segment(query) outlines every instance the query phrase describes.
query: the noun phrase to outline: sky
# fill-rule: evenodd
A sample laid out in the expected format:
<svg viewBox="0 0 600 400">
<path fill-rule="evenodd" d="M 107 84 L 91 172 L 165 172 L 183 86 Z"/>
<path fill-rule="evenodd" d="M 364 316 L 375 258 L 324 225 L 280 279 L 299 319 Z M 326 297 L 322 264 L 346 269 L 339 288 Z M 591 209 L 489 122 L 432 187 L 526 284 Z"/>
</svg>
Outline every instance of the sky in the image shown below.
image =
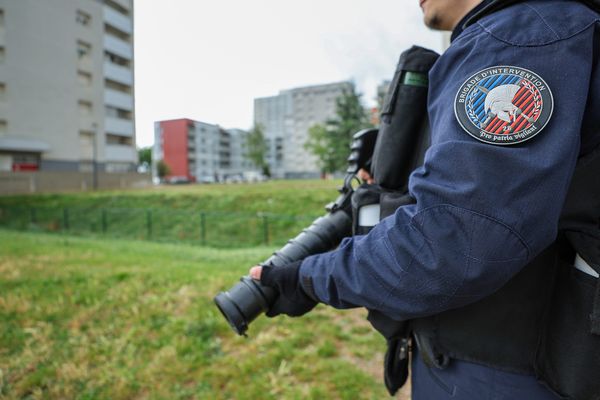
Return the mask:
<svg viewBox="0 0 600 400">
<path fill-rule="evenodd" d="M 140 0 L 135 0 L 135 91 L 137 147 L 151 146 L 154 140 L 153 126 L 155 121 L 179 118 L 188 118 L 231 128 L 250 129 L 253 123 L 253 102 L 255 98 L 277 95 L 280 90 L 309 85 L 349 80 L 355 82 L 366 106 L 374 105 L 376 86 L 385 79 L 391 79 L 400 53 L 414 44 L 439 51 L 443 48 L 441 34 L 424 27 L 417 0 Z"/>
</svg>

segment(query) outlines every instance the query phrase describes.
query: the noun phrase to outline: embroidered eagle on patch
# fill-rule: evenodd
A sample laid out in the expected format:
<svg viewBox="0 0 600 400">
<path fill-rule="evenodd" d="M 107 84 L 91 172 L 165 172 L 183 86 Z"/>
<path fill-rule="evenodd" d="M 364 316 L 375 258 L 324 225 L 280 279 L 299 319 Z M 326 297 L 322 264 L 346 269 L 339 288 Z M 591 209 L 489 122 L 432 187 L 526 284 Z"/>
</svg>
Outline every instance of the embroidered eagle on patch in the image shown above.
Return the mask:
<svg viewBox="0 0 600 400">
<path fill-rule="evenodd" d="M 553 112 L 554 102 L 552 93 L 549 87 L 541 77 L 535 73 L 526 69 L 512 66 L 497 66 L 485 69 L 473 75 L 462 84 L 457 93 L 454 104 L 456 118 L 464 130 L 474 138 L 483 142 L 498 145 L 511 145 L 521 143 L 532 138 L 542 131 L 549 121 Z"/>
</svg>

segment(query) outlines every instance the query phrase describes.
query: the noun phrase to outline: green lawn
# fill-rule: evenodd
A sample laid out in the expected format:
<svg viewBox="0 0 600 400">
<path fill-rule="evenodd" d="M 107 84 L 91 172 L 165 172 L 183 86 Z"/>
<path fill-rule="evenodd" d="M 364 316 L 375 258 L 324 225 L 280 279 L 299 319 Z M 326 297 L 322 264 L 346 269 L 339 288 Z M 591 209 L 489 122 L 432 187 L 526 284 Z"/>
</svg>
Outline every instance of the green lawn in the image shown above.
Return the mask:
<svg viewBox="0 0 600 400">
<path fill-rule="evenodd" d="M 0 197 L 0 228 L 35 231 L 56 232 L 66 232 L 79 235 L 113 237 L 193 244 L 224 248 L 253 247 L 260 245 L 270 245 L 281 246 L 310 224 L 316 217 L 324 214 L 324 206 L 336 199 L 339 181 L 301 180 L 297 181 L 275 181 L 253 184 L 168 186 L 153 187 L 141 190 L 131 190 L 11 196 Z"/>
<path fill-rule="evenodd" d="M 182 185 L 170 186 L 157 186 L 145 189 L 89 192 L 79 192 L 48 194 L 5 196 L 0 197 L 0 206 L 30 206 L 62 208 L 67 207 L 76 207 L 92 209 L 103 208 L 164 208 L 172 210 L 199 210 L 219 212 L 233 212 L 248 213 L 265 212 L 286 215 L 319 215 L 323 213 L 323 209 L 326 204 L 335 200 L 338 194 L 336 190 L 343 182 L 336 180 L 277 180 L 259 183 L 245 184 Z"/>
<path fill-rule="evenodd" d="M 226 250 L 125 240 L 78 238 L 58 234 L 28 233 L 0 230 L 0 399 L 376 399 L 387 398 L 381 379 L 384 340 L 369 328 L 362 311 L 342 312 L 320 306 L 308 316 L 298 319 L 261 317 L 251 325 L 248 339 L 235 336 L 211 302 L 218 290 L 229 288 L 255 262 L 265 259 L 274 248 L 266 247 Z M 192 203 L 197 190 L 211 190 L 210 196 L 218 196 L 221 187 L 181 188 L 164 191 L 158 193 L 132 192 L 129 200 L 145 204 L 156 196 L 169 204 Z M 31 202 L 58 201 L 59 195 L 26 197 Z M 234 197 L 260 189 L 260 185 L 239 187 Z M 91 202 L 110 198 L 110 192 L 89 196 Z M 272 209 L 288 210 L 278 204 L 281 195 L 273 195 Z M 64 197 L 86 202 L 88 197 L 72 194 Z M 327 189 L 317 203 L 333 197 Z M 317 192 L 324 189 L 317 183 L 311 182 Z M 306 205 L 312 213 L 319 208 Z M 287 189 L 282 185 L 277 186 L 284 193 Z"/>
</svg>

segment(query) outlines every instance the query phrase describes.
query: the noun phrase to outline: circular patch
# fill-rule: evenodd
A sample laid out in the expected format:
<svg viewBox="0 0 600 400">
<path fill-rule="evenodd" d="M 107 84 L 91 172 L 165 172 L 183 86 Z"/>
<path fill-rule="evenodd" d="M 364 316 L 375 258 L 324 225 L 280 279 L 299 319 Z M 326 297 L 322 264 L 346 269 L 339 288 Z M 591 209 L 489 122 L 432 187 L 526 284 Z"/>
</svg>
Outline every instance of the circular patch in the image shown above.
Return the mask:
<svg viewBox="0 0 600 400">
<path fill-rule="evenodd" d="M 454 105 L 456 118 L 465 131 L 474 138 L 487 143 L 499 145 L 509 145 L 521 143 L 534 137 L 544 128 L 549 121 L 553 111 L 553 98 L 550 88 L 540 76 L 531 71 L 522 68 L 511 66 L 498 66 L 485 69 L 475 74 L 465 81 L 457 93 Z"/>
</svg>

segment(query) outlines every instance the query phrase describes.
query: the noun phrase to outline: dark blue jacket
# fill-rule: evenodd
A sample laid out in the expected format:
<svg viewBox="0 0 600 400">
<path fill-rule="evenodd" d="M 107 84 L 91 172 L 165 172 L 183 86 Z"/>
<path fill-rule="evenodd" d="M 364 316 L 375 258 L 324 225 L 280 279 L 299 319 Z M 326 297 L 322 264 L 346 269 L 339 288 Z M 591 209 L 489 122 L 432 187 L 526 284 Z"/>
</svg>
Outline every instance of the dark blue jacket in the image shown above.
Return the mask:
<svg viewBox="0 0 600 400">
<path fill-rule="evenodd" d="M 381 311 L 394 319 L 408 319 L 430 315 L 476 302 L 496 291 L 538 254 L 556 239 L 559 217 L 578 155 L 584 154 L 600 143 L 600 111 L 600 83 L 600 73 L 592 62 L 596 51 L 593 39 L 600 19 L 598 14 L 578 2 L 555 0 L 522 2 L 483 18 L 461 32 L 431 70 L 428 111 L 431 123 L 432 144 L 426 155 L 424 166 L 412 172 L 409 189 L 417 204 L 401 207 L 395 214 L 379 223 L 368 235 L 345 239 L 337 250 L 308 258 L 301 264 L 300 275 L 311 279 L 318 300 L 338 308 L 363 306 Z M 493 66 L 507 66 L 527 69 L 540 76 L 547 84 L 553 95 L 554 108 L 547 126 L 532 139 L 523 143 L 505 146 L 485 143 L 470 136 L 460 125 L 454 111 L 455 98 L 463 83 L 477 72 Z"/>
</svg>

